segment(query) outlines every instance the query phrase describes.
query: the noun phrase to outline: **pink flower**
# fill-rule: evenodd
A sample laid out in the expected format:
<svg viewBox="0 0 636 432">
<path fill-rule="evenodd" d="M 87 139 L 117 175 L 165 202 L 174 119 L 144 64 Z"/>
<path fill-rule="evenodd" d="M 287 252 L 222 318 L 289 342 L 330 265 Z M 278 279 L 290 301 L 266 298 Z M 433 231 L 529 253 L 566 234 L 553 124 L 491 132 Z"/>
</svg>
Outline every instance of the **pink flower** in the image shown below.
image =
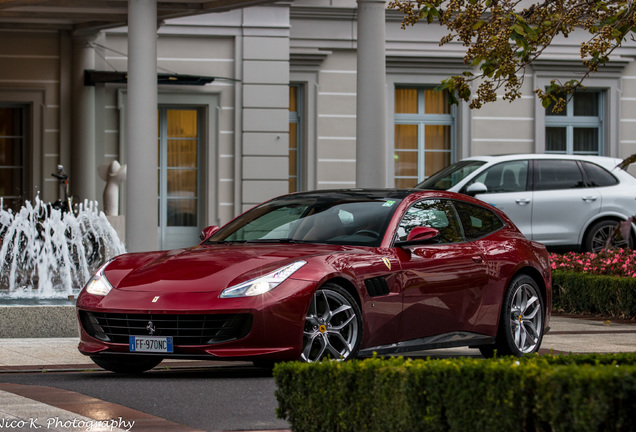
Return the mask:
<svg viewBox="0 0 636 432">
<path fill-rule="evenodd" d="M 618 249 L 616 250 L 604 250 L 598 253 L 576 253 L 572 252 L 564 254 L 550 253 L 551 266 L 554 270 L 558 269 L 577 272 L 588 272 L 594 274 L 603 274 L 624 277 L 636 277 L 636 252 L 629 250 Z"/>
</svg>

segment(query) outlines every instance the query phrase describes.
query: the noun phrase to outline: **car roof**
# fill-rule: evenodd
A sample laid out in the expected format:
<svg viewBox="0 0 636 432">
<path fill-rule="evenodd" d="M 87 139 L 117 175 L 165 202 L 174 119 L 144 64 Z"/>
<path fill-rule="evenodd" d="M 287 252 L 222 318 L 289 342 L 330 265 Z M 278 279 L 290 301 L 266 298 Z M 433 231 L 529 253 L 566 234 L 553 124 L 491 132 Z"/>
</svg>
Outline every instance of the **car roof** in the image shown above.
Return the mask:
<svg viewBox="0 0 636 432">
<path fill-rule="evenodd" d="M 355 200 L 374 199 L 390 199 L 403 200 L 408 197 L 415 195 L 415 199 L 431 197 L 460 199 L 466 201 L 473 201 L 473 198 L 466 195 L 453 192 L 428 189 L 395 189 L 391 188 L 381 189 L 370 189 L 358 188 L 356 189 L 328 189 L 299 192 L 283 195 L 272 199 L 271 201 L 278 201 L 291 199 L 316 197 L 321 199 L 334 200 L 351 199 Z M 484 204 L 481 200 L 476 202 Z"/>
<path fill-rule="evenodd" d="M 370 198 L 374 199 L 385 198 L 389 198 L 402 199 L 414 193 L 422 192 L 422 190 L 394 189 L 369 189 L 357 188 L 355 189 L 329 189 L 300 192 L 284 195 L 278 198 L 313 197 L 319 196 L 322 197 L 330 197 L 335 199 L 342 198 Z"/>
<path fill-rule="evenodd" d="M 587 161 L 608 167 L 614 167 L 620 163 L 623 159 L 603 156 L 581 155 L 549 154 L 513 154 L 484 156 L 475 156 L 462 159 L 463 160 L 474 160 L 492 163 L 507 161 L 530 159 L 554 159 Z"/>
</svg>

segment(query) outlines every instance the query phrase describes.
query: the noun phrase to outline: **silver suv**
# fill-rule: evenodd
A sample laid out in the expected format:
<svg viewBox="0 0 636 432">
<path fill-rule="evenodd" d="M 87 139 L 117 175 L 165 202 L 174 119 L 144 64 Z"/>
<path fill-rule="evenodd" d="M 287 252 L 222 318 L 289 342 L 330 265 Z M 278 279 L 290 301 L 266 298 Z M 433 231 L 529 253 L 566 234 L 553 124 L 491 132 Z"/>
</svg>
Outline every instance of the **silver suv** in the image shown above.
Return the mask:
<svg viewBox="0 0 636 432">
<path fill-rule="evenodd" d="M 528 238 L 552 246 L 576 247 L 584 251 L 600 251 L 617 222 L 636 215 L 636 178 L 617 167 L 621 159 L 595 156 L 576 156 L 541 154 L 519 154 L 515 155 L 473 157 L 461 160 L 438 172 L 415 187 L 422 189 L 448 190 L 472 195 L 497 207 L 505 212 Z M 615 247 L 633 247 L 635 241 L 633 225 L 632 237 L 614 242 Z"/>
</svg>

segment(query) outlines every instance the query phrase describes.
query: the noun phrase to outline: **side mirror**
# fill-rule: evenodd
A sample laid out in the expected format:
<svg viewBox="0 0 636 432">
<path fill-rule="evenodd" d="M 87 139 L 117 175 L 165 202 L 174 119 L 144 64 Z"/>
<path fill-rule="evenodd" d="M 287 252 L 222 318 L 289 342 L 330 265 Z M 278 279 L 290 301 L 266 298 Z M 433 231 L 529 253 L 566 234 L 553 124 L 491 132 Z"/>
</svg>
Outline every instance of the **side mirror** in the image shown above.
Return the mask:
<svg viewBox="0 0 636 432">
<path fill-rule="evenodd" d="M 204 228 L 201 233 L 199 237 L 201 241 L 205 241 L 220 229 L 220 227 L 216 226 L 207 226 L 209 227 Z"/>
<path fill-rule="evenodd" d="M 409 233 L 407 237 L 406 241 L 402 241 L 396 242 L 396 246 L 405 246 L 413 244 L 424 244 L 432 241 L 436 239 L 440 235 L 439 230 L 431 227 L 414 227 Z"/>
<path fill-rule="evenodd" d="M 484 183 L 480 182 L 476 182 L 469 185 L 466 189 L 466 194 L 474 197 L 475 195 L 487 193 L 488 192 L 488 188 L 487 187 Z"/>
<path fill-rule="evenodd" d="M 424 241 L 433 239 L 439 235 L 439 230 L 431 227 L 414 227 L 410 232 L 407 237 L 407 242 L 416 241 Z"/>
</svg>

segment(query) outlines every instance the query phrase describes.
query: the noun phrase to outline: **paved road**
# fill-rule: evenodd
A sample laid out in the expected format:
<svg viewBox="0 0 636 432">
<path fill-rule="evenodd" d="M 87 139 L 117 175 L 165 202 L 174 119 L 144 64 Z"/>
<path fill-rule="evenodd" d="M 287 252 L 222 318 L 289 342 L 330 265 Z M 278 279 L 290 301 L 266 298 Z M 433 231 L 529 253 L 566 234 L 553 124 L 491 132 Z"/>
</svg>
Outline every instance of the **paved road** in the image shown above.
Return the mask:
<svg viewBox="0 0 636 432">
<path fill-rule="evenodd" d="M 68 390 L 116 404 L 197 429 L 206 431 L 253 430 L 284 429 L 289 427 L 286 422 L 276 418 L 275 409 L 277 405 L 274 395 L 275 386 L 271 373 L 251 367 L 227 367 L 189 368 L 173 370 L 157 370 L 138 376 L 121 376 L 101 371 L 52 373 L 4 374 L 0 377 L 0 382 L 32 386 L 36 385 Z"/>
<path fill-rule="evenodd" d="M 111 420 L 121 418 L 125 421 L 134 421 L 133 432 L 257 431 L 287 429 L 289 425 L 276 417 L 275 384 L 269 373 L 252 367 L 247 363 L 197 362 L 166 361 L 151 372 L 135 377 L 128 377 L 97 370 L 90 360 L 76 352 L 76 338 L 59 339 L 28 339 L 22 340 L 0 339 L 0 422 L 25 420 L 24 427 L 16 428 L 1 427 L 5 430 L 77 432 L 87 431 L 86 426 L 73 428 L 71 421 Z M 552 329 L 544 338 L 541 353 L 547 353 L 636 351 L 636 326 L 633 321 L 612 321 L 574 317 L 557 316 L 551 321 Z M 457 348 L 418 353 L 423 356 L 450 357 L 463 355 L 480 356 L 476 349 Z M 48 419 L 66 420 L 50 427 L 45 424 Z M 28 420 L 38 419 L 40 427 L 29 428 Z M 112 429 L 116 432 L 128 429 L 124 428 Z"/>
</svg>

